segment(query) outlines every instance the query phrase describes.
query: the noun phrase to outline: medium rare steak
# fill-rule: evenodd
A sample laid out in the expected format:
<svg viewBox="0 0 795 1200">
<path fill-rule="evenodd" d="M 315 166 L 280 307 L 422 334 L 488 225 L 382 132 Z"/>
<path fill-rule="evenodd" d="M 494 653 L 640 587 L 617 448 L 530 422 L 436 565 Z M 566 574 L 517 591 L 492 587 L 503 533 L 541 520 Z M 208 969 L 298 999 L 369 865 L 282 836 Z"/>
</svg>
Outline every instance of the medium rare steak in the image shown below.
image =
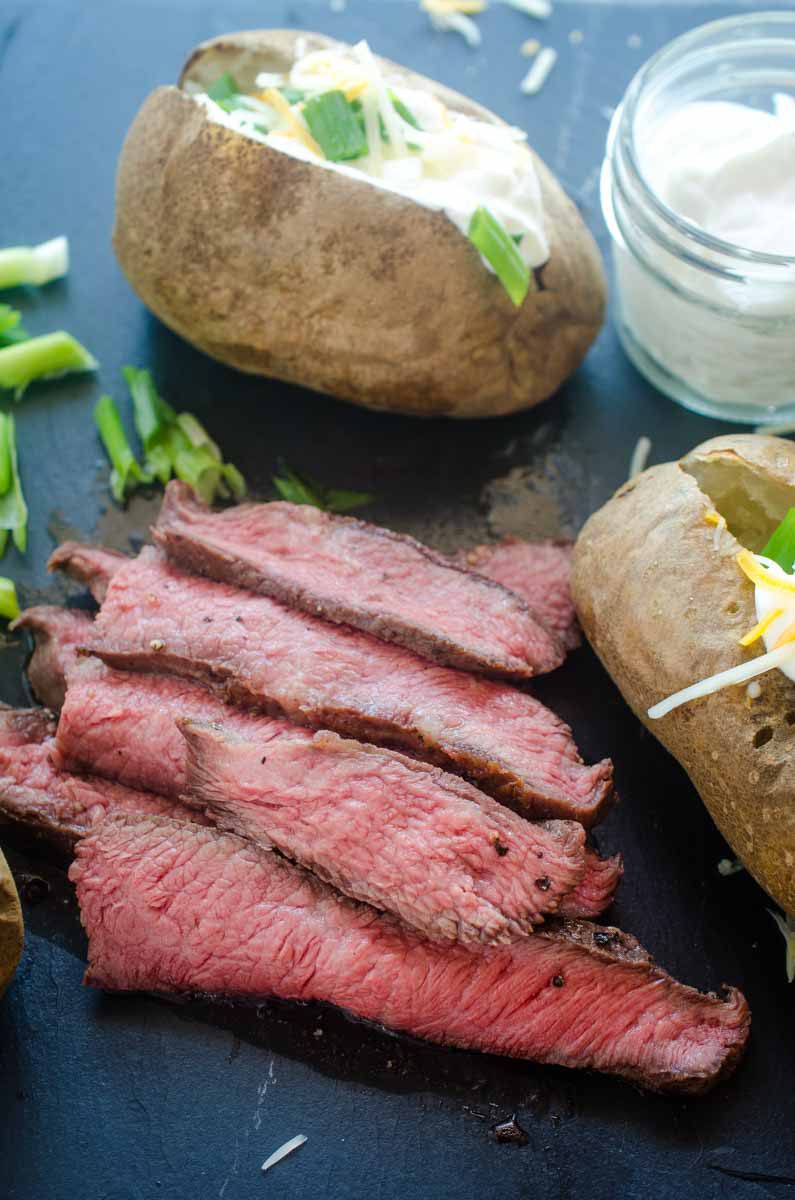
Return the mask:
<svg viewBox="0 0 795 1200">
<path fill-rule="evenodd" d="M 612 765 L 608 759 L 591 767 L 582 764 L 568 726 L 535 699 L 506 685 L 431 664 L 401 648 L 283 607 L 273 600 L 191 575 L 166 561 L 156 549 L 149 547 L 115 573 L 96 621 L 91 651 L 116 668 L 178 674 L 217 684 L 233 702 L 277 711 L 300 723 L 350 734 L 368 741 L 402 746 L 456 773 L 466 775 L 500 799 L 533 816 L 575 819 L 590 826 L 602 816 L 612 797 Z"/>
<path fill-rule="evenodd" d="M 88 984 L 109 989 L 202 994 L 253 999 L 269 996 L 334 1003 L 357 1016 L 437 1042 L 573 1067 L 588 1067 L 623 1076 L 651 1089 L 685 1092 L 703 1092 L 732 1070 L 747 1041 L 750 1017 L 744 997 L 732 989 L 724 1001 L 680 984 L 655 965 L 632 937 L 584 923 L 567 923 L 506 947 L 440 946 L 361 905 L 347 900 L 291 864 L 236 837 L 166 819 L 108 818 L 79 843 L 71 871 L 89 941 Z"/>
<path fill-rule="evenodd" d="M 347 895 L 399 916 L 406 924 L 438 941 L 509 943 L 530 933 L 582 879 L 585 870 L 584 829 L 574 821 L 528 822 L 456 776 L 396 753 L 320 732 L 310 741 L 281 740 L 265 746 L 239 737 L 219 725 L 186 721 L 179 723 L 189 745 L 189 803 L 197 803 L 215 825 L 267 847 L 272 845 Z"/>
<path fill-rule="evenodd" d="M 575 649 L 582 641 L 570 590 L 571 543 L 553 540 L 530 542 L 509 537 L 499 542 L 460 552 L 455 556 L 457 561 L 493 580 L 521 596 L 544 625 L 558 636 L 567 650 Z"/>
<path fill-rule="evenodd" d="M 557 916 L 577 919 L 582 918 L 592 919 L 601 915 L 611 904 L 623 874 L 623 860 L 620 853 L 603 860 L 590 846 L 585 849 L 585 872 L 582 879 L 572 891 L 563 897 L 557 911 Z"/>
<path fill-rule="evenodd" d="M 559 666 L 566 654 L 558 638 L 542 625 L 520 597 L 428 548 L 412 538 L 359 520 L 289 503 L 245 504 L 216 513 L 199 501 L 187 483 L 170 482 L 153 536 L 172 560 L 187 569 L 275 598 L 283 603 L 328 620 L 349 625 L 406 648 L 437 663 L 521 681 Z"/>
<path fill-rule="evenodd" d="M 10 626 L 11 631 L 25 629 L 33 634 L 35 646 L 33 654 L 27 668 L 27 676 L 34 695 L 41 703 L 55 710 L 60 709 L 64 701 L 67 670 L 77 659 L 77 648 L 90 640 L 90 632 L 93 618 L 83 611 L 53 606 L 36 606 L 23 611 Z"/>
<path fill-rule="evenodd" d="M 51 763 L 53 743 L 47 732 L 53 729 L 47 717 L 39 717 L 37 710 L 11 710 L 3 708 L 0 712 L 0 817 L 44 835 L 61 849 L 68 849 L 91 825 L 96 818 L 111 812 L 141 816 L 156 815 L 175 816 L 184 820 L 205 822 L 205 818 L 174 801 L 148 793 L 130 789 L 107 780 L 74 775 L 59 771 Z"/>
<path fill-rule="evenodd" d="M 187 789 L 186 744 L 175 723 L 180 718 L 220 722 L 237 734 L 256 740 L 261 747 L 280 737 L 309 740 L 312 732 L 282 719 L 230 706 L 202 685 L 184 678 L 113 671 L 95 659 L 83 659 L 69 672 L 67 696 L 59 718 L 56 763 L 64 769 L 85 770 L 131 786 L 177 798 Z"/>
<path fill-rule="evenodd" d="M 106 548 L 88 546 L 72 541 L 67 541 L 57 548 L 49 558 L 47 566 L 48 571 L 62 571 L 78 582 L 84 584 L 89 590 L 96 601 L 101 604 L 104 599 L 108 584 L 114 573 L 129 560 L 126 555 Z"/>
</svg>

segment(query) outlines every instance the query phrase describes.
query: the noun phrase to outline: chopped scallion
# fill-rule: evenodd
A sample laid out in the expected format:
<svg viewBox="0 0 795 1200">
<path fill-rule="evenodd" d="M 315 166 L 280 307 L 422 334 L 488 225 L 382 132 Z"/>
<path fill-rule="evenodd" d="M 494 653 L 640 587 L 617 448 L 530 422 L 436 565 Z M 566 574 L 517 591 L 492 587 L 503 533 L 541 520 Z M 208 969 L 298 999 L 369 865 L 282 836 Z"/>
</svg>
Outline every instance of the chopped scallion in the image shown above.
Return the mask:
<svg viewBox="0 0 795 1200">
<path fill-rule="evenodd" d="M 327 488 L 306 476 L 301 476 L 286 464 L 281 462 L 279 475 L 273 477 L 273 482 L 282 499 L 298 505 L 306 505 L 316 507 L 325 511 L 341 513 L 363 506 L 372 502 L 374 498 L 372 494 L 344 489 Z"/>
<path fill-rule="evenodd" d="M 481 206 L 475 210 L 470 223 L 468 233 L 469 239 L 492 268 L 516 307 L 522 304 L 529 290 L 531 274 L 529 268 L 522 259 L 518 248 L 499 221 L 486 208 Z"/>
<path fill-rule="evenodd" d="M 62 331 L 53 333 L 33 338 L 0 349 L 0 388 L 15 389 L 15 399 L 20 397 L 28 385 L 34 380 L 59 376 L 74 371 L 94 371 L 98 364 L 91 354 L 70 335 Z"/>
<path fill-rule="evenodd" d="M 172 476 L 172 458 L 168 444 L 168 430 L 177 418 L 174 410 L 158 395 L 150 371 L 126 365 L 122 371 L 132 397 L 135 427 L 144 449 L 145 469 L 165 485 Z"/>
<path fill-rule="evenodd" d="M 292 106 L 301 102 L 305 99 L 306 95 L 305 91 L 288 86 L 282 86 L 277 89 L 288 103 Z"/>
<path fill-rule="evenodd" d="M 28 512 L 23 493 L 18 468 L 15 422 L 13 415 L 9 413 L 2 413 L 0 421 L 0 455 L 6 464 L 5 482 L 6 486 L 0 494 L 0 555 L 5 551 L 8 533 L 12 534 L 14 544 L 20 552 L 24 553 L 27 543 L 27 526 Z"/>
<path fill-rule="evenodd" d="M 774 560 L 785 572 L 792 573 L 795 566 L 795 508 L 790 508 L 787 514 L 771 536 L 761 553 L 764 557 Z"/>
<path fill-rule="evenodd" d="M 98 401 L 94 411 L 95 422 L 112 465 L 110 480 L 112 494 L 119 504 L 123 504 L 128 496 L 139 484 L 151 482 L 151 478 L 139 465 L 131 449 L 123 427 L 117 406 L 110 396 L 104 395 Z"/>
<path fill-rule="evenodd" d="M 305 102 L 302 112 L 312 135 L 330 161 L 352 160 L 366 155 L 368 151 L 367 140 L 355 110 L 340 90 L 333 90 L 311 98 Z"/>
<path fill-rule="evenodd" d="M 228 99 L 233 96 L 239 93 L 240 90 L 233 76 L 230 72 L 224 72 L 207 90 L 207 94 L 209 98 L 217 102 Z"/>
<path fill-rule="evenodd" d="M 15 584 L 13 580 L 4 577 L 0 577 L 0 617 L 7 620 L 13 620 L 20 615 L 20 609 L 17 597 Z"/>
<path fill-rule="evenodd" d="M 0 249 L 0 289 L 26 285 L 42 286 L 67 274 L 69 263 L 68 240 L 62 236 L 36 246 L 25 246 Z"/>
<path fill-rule="evenodd" d="M 20 324 L 21 313 L 7 304 L 0 304 L 0 348 L 26 341 L 29 336 Z"/>
<path fill-rule="evenodd" d="M 388 90 L 389 97 L 395 110 L 403 120 L 417 130 L 421 130 L 421 127 L 416 117 L 400 98 L 396 94 L 392 89 Z"/>
</svg>

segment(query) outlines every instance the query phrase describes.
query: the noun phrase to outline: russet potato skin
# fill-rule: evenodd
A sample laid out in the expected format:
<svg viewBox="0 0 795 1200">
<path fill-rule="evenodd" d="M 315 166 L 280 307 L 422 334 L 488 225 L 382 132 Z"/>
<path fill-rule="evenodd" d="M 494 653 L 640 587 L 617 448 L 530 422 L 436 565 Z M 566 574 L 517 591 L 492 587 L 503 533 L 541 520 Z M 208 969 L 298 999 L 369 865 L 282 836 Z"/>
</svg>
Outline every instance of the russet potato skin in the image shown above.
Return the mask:
<svg viewBox="0 0 795 1200">
<path fill-rule="evenodd" d="M 24 934 L 22 913 L 19 899 L 13 878 L 2 852 L 0 852 L 0 997 L 2 995 L 15 973 L 22 951 Z"/>
<path fill-rule="evenodd" d="M 114 246 L 122 269 L 141 299 L 164 323 L 209 355 L 244 372 L 288 380 L 368 407 L 424 416 L 476 417 L 498 415 L 537 404 L 552 394 L 580 363 L 600 327 L 604 314 L 605 284 L 599 252 L 575 208 L 547 168 L 536 158 L 552 254 L 536 276 L 542 281 L 518 310 L 468 241 L 442 213 L 272 149 L 206 119 L 203 108 L 177 87 L 160 87 L 147 99 L 127 134 L 118 168 Z M 256 72 L 289 70 L 300 36 L 310 50 L 339 44 L 319 35 L 277 30 L 233 34 L 203 44 L 190 56 L 181 79 L 205 85 L 229 68 L 243 87 L 252 86 Z M 496 124 L 500 119 L 465 98 L 408 71 L 385 64 L 408 84 L 429 89 L 456 109 Z"/>
<path fill-rule="evenodd" d="M 635 714 L 685 768 L 715 822 L 744 865 L 785 911 L 795 915 L 795 685 L 777 669 L 758 678 L 762 695 L 753 701 L 742 684 L 682 706 L 658 721 L 648 720 L 647 708 L 684 687 L 763 652 L 762 642 L 744 650 L 737 642 L 756 622 L 753 587 L 734 560 L 742 546 L 728 530 L 717 532 L 704 518 L 713 505 L 680 463 L 669 463 L 651 468 L 622 487 L 584 526 L 573 553 L 572 584 L 575 604 L 585 634 Z M 795 488 L 795 448 L 779 439 L 738 435 L 713 439 L 682 460 L 685 464 L 712 454 L 743 461 L 753 470 Z"/>
</svg>

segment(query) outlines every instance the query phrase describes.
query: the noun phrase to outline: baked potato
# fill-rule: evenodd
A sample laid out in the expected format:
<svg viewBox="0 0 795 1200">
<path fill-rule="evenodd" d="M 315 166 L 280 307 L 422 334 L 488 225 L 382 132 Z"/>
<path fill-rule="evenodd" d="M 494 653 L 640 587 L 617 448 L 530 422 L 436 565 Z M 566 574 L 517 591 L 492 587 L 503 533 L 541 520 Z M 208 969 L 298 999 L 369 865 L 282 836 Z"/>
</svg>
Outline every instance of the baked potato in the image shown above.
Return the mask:
<svg viewBox="0 0 795 1200">
<path fill-rule="evenodd" d="M 624 485 L 585 525 L 575 547 L 572 570 L 573 596 L 583 630 L 636 715 L 686 769 L 715 822 L 744 865 L 789 915 L 795 912 L 795 684 L 778 668 L 769 669 L 752 682 L 726 687 L 680 705 L 658 719 L 650 719 L 648 709 L 679 690 L 743 663 L 744 674 L 765 665 L 752 661 L 765 650 L 759 630 L 759 593 L 738 562 L 758 556 L 795 501 L 795 446 L 780 438 L 747 434 L 718 437 L 699 446 L 679 461 L 655 466 Z M 779 618 L 785 629 L 793 616 L 788 595 L 789 614 Z M 795 665 L 795 647 L 784 667 Z"/>
<path fill-rule="evenodd" d="M 0 997 L 14 976 L 21 954 L 23 945 L 23 921 L 20 903 L 14 880 L 3 854 L 0 851 Z"/>
<path fill-rule="evenodd" d="M 190 54 L 177 85 L 157 88 L 144 103 L 124 142 L 118 169 L 114 245 L 121 268 L 144 303 L 168 326 L 208 355 L 245 372 L 287 380 L 372 408 L 424 416 L 477 417 L 499 415 L 537 404 L 552 394 L 580 363 L 604 319 L 605 285 L 600 255 L 577 211 L 547 167 L 532 154 L 549 256 L 530 276 L 527 296 L 517 308 L 467 236 L 441 211 L 383 187 L 346 164 L 320 164 L 294 142 L 290 153 L 246 134 L 219 122 L 215 108 L 198 100 L 228 71 L 248 105 L 258 104 L 258 76 L 287 77 L 297 59 L 320 50 L 352 54 L 356 51 L 322 35 L 277 30 L 236 33 L 206 41 Z M 434 82 L 387 61 L 373 59 L 390 88 L 406 87 L 429 94 L 452 114 L 484 122 L 504 137 L 511 128 L 485 108 Z M 295 131 L 285 125 L 279 146 Z"/>
</svg>

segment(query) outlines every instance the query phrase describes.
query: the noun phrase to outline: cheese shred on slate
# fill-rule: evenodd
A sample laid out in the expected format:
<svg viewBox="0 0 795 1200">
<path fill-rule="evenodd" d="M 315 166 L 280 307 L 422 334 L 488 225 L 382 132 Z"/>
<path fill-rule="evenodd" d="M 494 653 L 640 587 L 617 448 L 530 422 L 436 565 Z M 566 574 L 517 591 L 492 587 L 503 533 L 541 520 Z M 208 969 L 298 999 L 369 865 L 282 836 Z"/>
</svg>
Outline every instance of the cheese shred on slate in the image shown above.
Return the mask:
<svg viewBox="0 0 795 1200">
<path fill-rule="evenodd" d="M 265 1172 L 307 1142 L 307 1137 L 302 1134 L 298 1134 L 287 1141 L 269 1156 L 262 1165 L 262 1171 Z"/>
</svg>

